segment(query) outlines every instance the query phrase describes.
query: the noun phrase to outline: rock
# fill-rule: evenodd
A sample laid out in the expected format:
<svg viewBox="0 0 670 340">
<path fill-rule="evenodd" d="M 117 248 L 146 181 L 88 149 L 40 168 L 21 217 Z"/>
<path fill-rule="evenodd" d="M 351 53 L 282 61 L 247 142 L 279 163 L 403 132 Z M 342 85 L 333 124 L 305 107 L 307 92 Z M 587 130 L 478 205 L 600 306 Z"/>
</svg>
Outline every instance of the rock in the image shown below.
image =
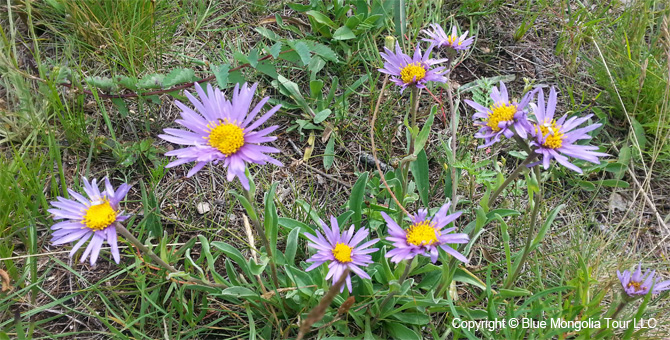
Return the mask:
<svg viewBox="0 0 670 340">
<path fill-rule="evenodd" d="M 624 199 L 624 197 L 614 191 L 610 196 L 609 203 L 609 209 L 611 210 L 615 210 L 626 211 L 628 208 L 629 203 Z"/>
<path fill-rule="evenodd" d="M 212 210 L 209 203 L 203 202 L 201 202 L 196 205 L 197 212 L 202 215 Z"/>
</svg>

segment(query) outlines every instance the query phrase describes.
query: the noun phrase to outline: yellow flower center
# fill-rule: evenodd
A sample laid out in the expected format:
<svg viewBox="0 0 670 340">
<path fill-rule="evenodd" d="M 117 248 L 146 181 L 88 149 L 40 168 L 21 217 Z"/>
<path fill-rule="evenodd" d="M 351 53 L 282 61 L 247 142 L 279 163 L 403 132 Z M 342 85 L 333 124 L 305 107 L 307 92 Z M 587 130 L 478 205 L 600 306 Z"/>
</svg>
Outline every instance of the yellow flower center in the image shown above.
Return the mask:
<svg viewBox="0 0 670 340">
<path fill-rule="evenodd" d="M 543 146 L 554 149 L 560 148 L 562 146 L 562 142 L 564 134 L 560 132 L 561 126 L 557 126 L 555 120 L 552 120 L 551 123 L 546 123 L 542 125 L 535 125 L 536 132 L 539 132 L 545 140 Z"/>
<path fill-rule="evenodd" d="M 462 43 L 462 41 L 460 41 L 458 36 L 450 35 L 449 35 L 447 39 L 447 41 L 450 45 L 454 46 L 452 45 L 456 44 L 460 46 Z"/>
<path fill-rule="evenodd" d="M 353 249 L 353 248 L 345 244 L 341 243 L 337 243 L 335 247 L 332 251 L 333 255 L 338 262 L 345 263 L 352 262 L 351 254 Z"/>
<path fill-rule="evenodd" d="M 500 131 L 499 123 L 503 121 L 512 121 L 516 112 L 516 106 L 508 103 L 506 104 L 501 104 L 497 106 L 493 105 L 490 106 L 491 112 L 488 117 L 487 124 L 494 132 Z"/>
<path fill-rule="evenodd" d="M 222 153 L 227 156 L 234 154 L 244 145 L 244 130 L 237 125 L 226 120 L 217 123 L 211 123 L 206 126 L 211 130 L 209 136 L 205 137 L 210 145 L 218 150 Z"/>
<path fill-rule="evenodd" d="M 640 282 L 634 281 L 630 281 L 627 286 L 627 288 L 634 287 L 635 292 L 644 290 L 647 287 L 641 286 L 643 284 Z"/>
<path fill-rule="evenodd" d="M 417 82 L 424 78 L 426 74 L 426 69 L 422 66 L 420 62 L 411 63 L 402 68 L 400 73 L 402 81 L 406 84 L 413 82 Z"/>
<path fill-rule="evenodd" d="M 104 229 L 114 222 L 116 219 L 116 212 L 111 206 L 107 200 L 104 200 L 102 203 L 95 205 L 89 207 L 86 211 L 83 221 L 87 228 L 95 231 L 99 231 Z"/>
<path fill-rule="evenodd" d="M 442 233 L 427 221 L 423 221 L 412 225 L 407 232 L 406 237 L 407 242 L 414 245 L 418 246 L 425 245 L 431 245 L 438 242 L 438 236 Z"/>
</svg>

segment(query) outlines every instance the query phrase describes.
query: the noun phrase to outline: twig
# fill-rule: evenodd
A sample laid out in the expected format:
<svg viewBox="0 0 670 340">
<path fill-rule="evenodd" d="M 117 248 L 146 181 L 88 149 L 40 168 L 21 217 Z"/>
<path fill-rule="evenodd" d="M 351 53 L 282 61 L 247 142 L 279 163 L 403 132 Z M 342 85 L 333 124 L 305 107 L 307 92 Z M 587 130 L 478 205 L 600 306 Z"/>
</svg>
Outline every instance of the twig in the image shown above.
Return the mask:
<svg viewBox="0 0 670 340">
<path fill-rule="evenodd" d="M 341 275 L 339 279 L 335 284 L 331 286 L 327 293 L 321 300 L 319 304 L 310 311 L 306 320 L 302 323 L 296 340 L 301 340 L 309 332 L 312 325 L 317 322 L 321 320 L 325 314 L 326 310 L 340 290 L 344 284 L 349 274 L 350 270 L 347 268 Z"/>
<path fill-rule="evenodd" d="M 350 188 L 352 187 L 352 185 L 336 178 L 335 177 L 324 172 L 315 167 L 312 166 L 305 162 L 301 162 L 301 160 L 298 160 L 291 157 L 288 158 L 292 161 L 290 162 L 299 162 L 309 169 L 331 180 Z M 287 139 L 289 143 L 297 154 L 301 154 L 300 150 L 290 138 L 287 138 Z M 276 146 L 275 142 L 273 144 Z"/>
</svg>

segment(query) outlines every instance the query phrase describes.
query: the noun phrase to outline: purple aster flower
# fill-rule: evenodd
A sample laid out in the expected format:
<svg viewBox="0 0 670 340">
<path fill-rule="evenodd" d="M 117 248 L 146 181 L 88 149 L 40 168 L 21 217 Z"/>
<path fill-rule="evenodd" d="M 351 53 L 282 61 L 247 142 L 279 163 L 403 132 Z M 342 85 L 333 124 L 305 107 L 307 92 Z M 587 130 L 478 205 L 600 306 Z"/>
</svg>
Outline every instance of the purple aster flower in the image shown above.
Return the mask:
<svg viewBox="0 0 670 340">
<path fill-rule="evenodd" d="M 542 156 L 542 162 L 545 169 L 549 168 L 550 160 L 554 159 L 566 167 L 577 172 L 582 173 L 581 169 L 568 161 L 568 156 L 584 160 L 596 164 L 600 163 L 598 157 L 609 156 L 605 153 L 595 151 L 599 147 L 588 145 L 573 144 L 579 140 L 592 138 L 587 133 L 603 125 L 598 123 L 575 129 L 594 115 L 589 115 L 580 118 L 576 117 L 567 118 L 567 113 L 555 121 L 554 116 L 557 103 L 557 95 L 555 89 L 551 86 L 548 102 L 545 109 L 544 93 L 540 89 L 537 104 L 534 108 L 535 122 L 529 131 L 533 137 L 530 144 L 534 151 Z"/>
<path fill-rule="evenodd" d="M 440 247 L 448 253 L 464 263 L 468 263 L 468 259 L 464 256 L 452 248 L 449 244 L 454 243 L 464 244 L 468 243 L 469 239 L 468 235 L 464 233 L 450 233 L 458 228 L 454 227 L 446 229 L 442 229 L 460 216 L 463 212 L 458 212 L 447 215 L 450 204 L 449 202 L 441 207 L 439 211 L 431 219 L 427 219 L 428 210 L 424 209 L 420 209 L 418 213 L 410 217 L 412 224 L 407 230 L 403 230 L 393 219 L 384 212 L 380 213 L 388 225 L 388 232 L 390 236 L 385 238 L 393 243 L 394 248 L 386 254 L 386 257 L 391 257 L 391 261 L 396 263 L 407 259 L 411 259 L 417 255 L 429 256 L 434 264 L 438 258 L 438 247 Z"/>
<path fill-rule="evenodd" d="M 434 46 L 430 46 L 426 52 L 422 54 L 420 48 L 416 47 L 413 57 L 410 57 L 402 52 L 398 43 L 396 41 L 396 52 L 394 53 L 386 47 L 380 54 L 386 61 L 383 68 L 378 70 L 383 73 L 390 75 L 392 82 L 401 87 L 401 93 L 409 86 L 415 86 L 418 88 L 425 88 L 425 84 L 430 81 L 445 83 L 447 80 L 444 75 L 449 71 L 443 66 L 430 69 L 434 65 L 448 60 L 446 59 L 430 59 L 429 56 Z"/>
<path fill-rule="evenodd" d="M 308 246 L 317 250 L 316 254 L 305 261 L 314 263 L 305 270 L 310 271 L 327 262 L 329 270 L 325 280 L 332 278 L 332 284 L 336 283 L 347 268 L 360 277 L 366 279 L 370 279 L 369 275 L 358 266 L 366 266 L 373 262 L 370 254 L 378 250 L 378 248 L 367 248 L 375 244 L 380 239 L 374 239 L 357 246 L 370 234 L 366 228 L 362 228 L 356 232 L 353 224 L 348 230 L 341 233 L 336 218 L 332 215 L 330 218 L 332 229 L 329 228 L 327 224 L 322 221 L 321 222 L 325 237 L 317 230 L 316 236 L 306 233 L 305 236 L 313 243 L 308 243 Z M 352 286 L 350 274 L 346 279 L 346 284 L 349 292 L 352 292 Z"/>
<path fill-rule="evenodd" d="M 535 91 L 531 91 L 524 96 L 519 103 L 510 101 L 505 84 L 501 80 L 500 85 L 500 90 L 495 86 L 492 88 L 490 96 L 493 102 L 491 106 L 487 108 L 471 100 L 465 100 L 466 103 L 477 111 L 473 116 L 475 123 L 481 127 L 475 137 L 484 139 L 485 143 L 478 148 L 488 147 L 500 140 L 501 135 L 511 139 L 515 133 L 522 138 L 527 138 L 527 130 L 532 129 L 527 119 L 527 113 L 526 108 L 534 95 Z"/>
<path fill-rule="evenodd" d="M 421 31 L 430 37 L 427 39 L 422 39 L 422 40 L 430 43 L 435 46 L 440 48 L 447 47 L 458 51 L 467 49 L 474 42 L 474 36 L 467 39 L 468 31 L 458 37 L 456 26 L 453 26 L 451 35 L 447 35 L 442 27 L 438 24 L 429 25 L 434 31 L 426 30 Z"/>
<path fill-rule="evenodd" d="M 175 122 L 192 131 L 168 128 L 158 137 L 173 143 L 190 146 L 167 152 L 165 156 L 177 156 L 177 159 L 168 164 L 167 168 L 191 162 L 197 163 L 188 173 L 186 177 L 191 177 L 210 162 L 217 164 L 222 161 L 224 167 L 228 167 L 227 180 L 231 181 L 237 176 L 245 189 L 249 191 L 249 181 L 245 174 L 246 163 L 254 163 L 263 165 L 269 163 L 282 166 L 281 162 L 265 154 L 281 152 L 276 148 L 257 144 L 274 141 L 277 137 L 267 135 L 277 129 L 276 125 L 265 128 L 259 131 L 253 131 L 269 119 L 282 105 L 277 105 L 268 111 L 258 119 L 253 121 L 270 98 L 268 97 L 261 99 L 253 109 L 249 111 L 257 85 L 253 84 L 250 88 L 246 83 L 241 87 L 237 84 L 233 91 L 232 100 L 227 100 L 222 92 L 208 84 L 206 93 L 197 83 L 195 87 L 201 102 L 188 92 L 184 92 L 199 114 L 179 101 L 174 102 L 182 111 L 182 119 Z"/>
<path fill-rule="evenodd" d="M 116 263 L 120 263 L 120 255 L 117 243 L 117 234 L 114 223 L 124 221 L 129 217 L 119 210 L 119 203 L 125 196 L 130 188 L 128 184 L 124 183 L 115 191 L 107 177 L 104 178 L 105 190 L 101 192 L 98 187 L 98 182 L 94 178 L 90 184 L 84 176 L 83 180 L 84 190 L 88 198 L 68 188 L 68 192 L 75 200 L 57 197 L 57 201 L 52 201 L 51 205 L 55 208 L 47 210 L 52 214 L 54 220 L 65 219 L 51 226 L 53 231 L 52 245 L 58 245 L 78 241 L 71 250 L 69 256 L 72 257 L 75 253 L 87 240 L 91 239 L 81 258 L 81 263 L 90 255 L 90 263 L 94 266 L 104 241 L 110 245 L 112 256 Z"/>
<path fill-rule="evenodd" d="M 644 275 L 642 275 L 641 266 L 641 262 L 634 273 L 632 273 L 625 269 L 623 273 L 617 271 L 617 275 L 622 285 L 624 291 L 631 297 L 645 295 L 652 289 L 652 294 L 657 294 L 666 290 L 670 290 L 670 280 L 660 282 L 660 278 L 654 278 L 655 271 L 647 270 Z"/>
</svg>

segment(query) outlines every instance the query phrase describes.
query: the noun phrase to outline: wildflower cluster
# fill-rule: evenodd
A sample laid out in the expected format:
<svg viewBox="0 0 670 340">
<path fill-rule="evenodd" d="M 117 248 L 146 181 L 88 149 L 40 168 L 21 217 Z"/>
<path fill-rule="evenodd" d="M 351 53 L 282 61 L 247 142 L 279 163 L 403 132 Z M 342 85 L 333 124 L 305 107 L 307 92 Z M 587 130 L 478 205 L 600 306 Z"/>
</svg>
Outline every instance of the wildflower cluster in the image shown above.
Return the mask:
<svg viewBox="0 0 670 340">
<path fill-rule="evenodd" d="M 513 139 L 529 153 L 522 165 L 478 205 L 473 209 L 476 219 L 460 231 L 455 222 L 464 214 L 456 193 L 458 179 L 454 170 L 456 147 L 451 144 L 452 198 L 440 200 L 441 207 L 430 210 L 430 184 L 424 184 L 421 206 L 411 213 L 404 206 L 419 183 L 430 183 L 419 171 L 411 170 L 416 181 L 410 185 L 410 167 L 417 164 L 427 138 L 418 144 L 417 101 L 423 90 L 435 86 L 444 86 L 450 91 L 449 72 L 458 65 L 457 56 L 463 57 L 474 41 L 467 31 L 460 35 L 454 26 L 448 36 L 439 24 L 431 24 L 429 29 L 421 31 L 429 45 L 425 50 L 418 43 L 407 55 L 396 41 L 393 51 L 385 47 L 380 55 L 384 60 L 383 68 L 378 69 L 391 81 L 402 93 L 409 88 L 412 94 L 411 123 L 408 127 L 409 155 L 399 163 L 398 170 L 385 175 L 379 167 L 379 180 L 385 184 L 386 192 L 371 197 L 383 199 L 375 205 L 382 208 L 366 210 L 367 220 L 361 217 L 363 208 L 359 208 L 357 221 L 348 228 L 339 228 L 347 221 L 331 215 L 327 223 L 312 215 L 320 230 L 292 229 L 294 247 L 277 257 L 277 220 L 264 224 L 260 216 L 266 219 L 278 218 L 255 207 L 253 179 L 249 164 L 284 166 L 269 154 L 281 153 L 278 148 L 265 144 L 275 142 L 278 125 L 262 127 L 282 106 L 277 105 L 264 112 L 269 96 L 256 101 L 257 83 L 236 85 L 228 96 L 219 88 L 195 86 L 198 98 L 186 91 L 191 106 L 175 100 L 175 104 L 181 111 L 181 118 L 174 122 L 182 128 L 166 128 L 159 138 L 184 147 L 166 152 L 165 156 L 174 157 L 165 168 L 195 163 L 185 175 L 191 178 L 207 165 L 225 168 L 228 182 L 239 182 L 246 195 L 236 194 L 264 245 L 255 251 L 266 254 L 262 261 L 246 259 L 219 243 L 217 247 L 236 259 L 243 272 L 251 266 L 263 290 L 267 290 L 259 275 L 269 263 L 275 291 L 263 295 L 263 299 L 282 292 L 280 286 L 299 285 L 291 273 L 300 231 L 312 252 L 302 264 L 301 275 L 319 275 L 319 280 L 332 281 L 331 295 L 346 290 L 353 294 L 352 272 L 362 280 L 373 280 L 373 266 L 383 263 L 387 284 L 396 278 L 389 263 L 404 264 L 405 272 L 397 282 L 401 286 L 415 263 L 429 267 L 441 260 L 443 268 L 435 297 L 441 296 L 449 288 L 460 263 L 468 264 L 471 246 L 483 232 L 484 224 L 501 217 L 488 207 L 495 204 L 495 197 L 526 167 L 533 167 L 537 175 L 541 165 L 548 170 L 552 161 L 581 174 L 583 169 L 571 162 L 570 157 L 599 165 L 600 158 L 608 155 L 595 146 L 582 144 L 602 123 L 586 124 L 594 115 L 574 116 L 556 114 L 558 98 L 556 88 L 551 87 L 547 101 L 541 88 L 529 90 L 519 98 L 512 97 L 503 81 L 490 89 L 490 103 L 464 100 L 474 111 L 472 118 L 478 130 L 473 136 L 483 140 L 482 148 L 487 148 L 505 139 Z M 218 286 L 206 280 L 202 270 L 201 280 L 178 271 L 132 237 L 121 223 L 129 218 L 119 205 L 132 186 L 124 182 L 115 190 L 108 177 L 103 177 L 104 190 L 100 191 L 97 179 L 82 181 L 85 196 L 70 189 L 66 189 L 72 199 L 57 197 L 49 211 L 55 220 L 63 220 L 53 225 L 52 244 L 57 245 L 76 242 L 70 253 L 70 258 L 89 240 L 81 258 L 82 263 L 90 256 L 90 264 L 95 265 L 104 243 L 109 244 L 114 262 L 120 263 L 117 231 L 176 277 L 189 277 L 188 282 L 224 289 L 229 283 L 220 275 L 215 276 Z M 640 264 L 635 272 L 617 272 L 625 294 L 631 297 L 670 290 L 670 281 L 661 281 L 648 270 L 643 276 Z M 546 229 L 533 239 L 542 193 L 533 197 L 528 241 L 517 259 L 511 261 L 509 245 L 506 250 L 508 273 L 503 289 L 515 296 L 510 289 L 528 255 L 546 233 Z M 395 294 L 389 286 L 388 295 L 378 308 L 380 316 L 386 304 Z M 390 189 L 386 177 L 394 179 L 396 188 Z M 452 124 L 458 121 L 452 101 Z M 452 143 L 456 143 L 457 127 L 453 126 Z M 226 262 L 226 268 L 230 277 L 234 267 Z M 428 161 L 424 152 L 423 163 L 427 175 Z M 273 199 L 274 184 L 265 201 Z M 446 58 L 434 58 L 433 54 L 445 53 Z M 286 275 L 277 275 L 284 265 Z M 208 264 L 211 268 L 215 261 L 208 257 Z M 375 111 L 370 126 L 374 128 Z M 431 117 L 426 130 L 430 131 Z M 374 130 L 371 136 L 374 149 Z"/>
</svg>

